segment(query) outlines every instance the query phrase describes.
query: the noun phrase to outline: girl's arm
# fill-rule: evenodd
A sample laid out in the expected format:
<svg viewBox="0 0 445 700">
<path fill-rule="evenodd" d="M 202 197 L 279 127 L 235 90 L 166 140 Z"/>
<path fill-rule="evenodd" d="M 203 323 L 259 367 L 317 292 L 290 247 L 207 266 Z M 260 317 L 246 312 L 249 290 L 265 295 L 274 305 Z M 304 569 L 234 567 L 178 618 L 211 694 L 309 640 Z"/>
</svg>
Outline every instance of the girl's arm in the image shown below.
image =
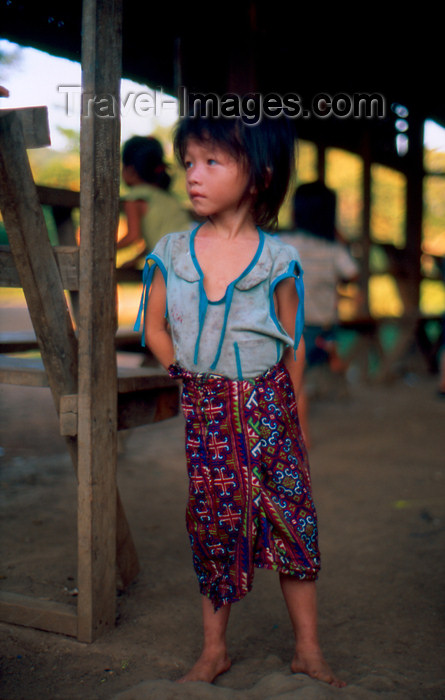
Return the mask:
<svg viewBox="0 0 445 700">
<path fill-rule="evenodd" d="M 155 271 L 150 289 L 149 297 L 145 317 L 145 326 L 144 331 L 146 344 L 164 368 L 167 369 L 170 365 L 174 363 L 175 357 L 172 340 L 168 328 L 167 320 L 165 316 L 166 302 L 166 287 L 161 270 L 158 267 Z"/>
<path fill-rule="evenodd" d="M 293 278 L 287 278 L 279 283 L 276 288 L 274 296 L 277 316 L 284 330 L 292 337 L 294 336 L 296 315 L 299 302 Z M 305 362 L 305 346 L 303 337 L 301 337 L 295 356 L 293 348 L 288 347 L 285 352 L 283 359 L 291 378 L 296 398 L 298 400 L 302 387 Z"/>
</svg>

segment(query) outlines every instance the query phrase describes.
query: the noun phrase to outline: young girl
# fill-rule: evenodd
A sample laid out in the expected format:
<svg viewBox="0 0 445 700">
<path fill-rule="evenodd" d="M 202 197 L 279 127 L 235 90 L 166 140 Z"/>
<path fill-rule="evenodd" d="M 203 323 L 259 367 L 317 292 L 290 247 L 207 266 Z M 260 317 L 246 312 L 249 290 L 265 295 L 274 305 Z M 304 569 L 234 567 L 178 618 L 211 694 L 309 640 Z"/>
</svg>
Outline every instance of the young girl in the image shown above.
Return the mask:
<svg viewBox="0 0 445 700">
<path fill-rule="evenodd" d="M 296 250 L 262 230 L 274 226 L 292 173 L 294 154 L 294 135 L 289 123 L 263 119 L 257 126 L 246 126 L 239 119 L 185 118 L 179 122 L 175 137 L 175 150 L 186 170 L 187 191 L 197 215 L 206 221 L 192 231 L 165 235 L 147 259 L 137 330 L 143 313 L 146 343 L 169 373 L 183 381 L 182 407 L 186 420 L 186 449 L 189 479 L 189 497 L 186 516 L 194 563 L 202 597 L 204 642 L 201 657 L 181 681 L 211 681 L 231 667 L 226 644 L 226 632 L 231 606 L 252 588 L 254 566 L 277 571 L 295 635 L 295 651 L 291 664 L 292 671 L 305 673 L 339 687 L 345 684 L 336 678 L 323 658 L 318 642 L 315 581 L 319 568 L 316 513 L 312 499 L 307 455 L 297 417 L 296 398 L 301 383 L 304 361 L 304 344 L 299 342 L 303 326 L 303 296 L 302 271 Z"/>
<path fill-rule="evenodd" d="M 171 182 L 164 159 L 162 144 L 155 137 L 134 136 L 125 142 L 122 153 L 122 177 L 129 190 L 124 199 L 124 210 L 127 222 L 127 232 L 117 243 L 118 250 L 140 242 L 144 244 L 145 250 L 126 262 L 122 267 L 133 267 L 149 253 L 164 234 L 174 231 L 190 228 L 191 218 L 189 214 L 182 206 L 178 199 L 169 191 Z"/>
</svg>

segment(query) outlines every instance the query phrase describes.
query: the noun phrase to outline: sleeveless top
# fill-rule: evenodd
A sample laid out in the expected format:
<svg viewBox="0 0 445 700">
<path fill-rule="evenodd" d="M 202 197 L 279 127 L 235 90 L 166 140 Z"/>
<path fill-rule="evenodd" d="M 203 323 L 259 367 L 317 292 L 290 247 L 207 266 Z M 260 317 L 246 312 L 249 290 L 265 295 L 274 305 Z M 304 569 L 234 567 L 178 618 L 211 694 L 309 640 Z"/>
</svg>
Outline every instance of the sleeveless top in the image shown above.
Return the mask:
<svg viewBox="0 0 445 700">
<path fill-rule="evenodd" d="M 172 232 L 191 228 L 191 220 L 189 214 L 176 197 L 172 194 L 155 186 L 148 184 L 140 184 L 130 188 L 124 199 L 127 201 L 137 201 L 142 200 L 148 204 L 148 209 L 141 221 L 141 230 L 146 246 L 147 251 L 152 251 L 156 244 L 163 235 Z"/>
<path fill-rule="evenodd" d="M 224 297 L 218 301 L 208 301 L 204 287 L 204 276 L 196 257 L 194 243 L 199 226 L 195 230 L 168 234 L 161 239 L 152 253 L 147 256 L 143 274 L 143 291 L 135 330 L 139 331 L 144 320 L 149 290 L 156 267 L 160 267 L 167 289 L 166 317 L 171 330 L 176 362 L 191 372 L 219 374 L 234 380 L 250 379 L 261 375 L 280 360 L 286 347 L 291 346 L 296 352 L 304 324 L 304 293 L 301 264 L 295 247 L 281 242 L 278 238 L 259 229 L 259 244 L 253 259 L 240 276 L 228 285 Z M 299 300 L 294 336 L 290 337 L 282 327 L 276 314 L 273 295 L 277 284 L 287 277 L 294 278 Z"/>
</svg>

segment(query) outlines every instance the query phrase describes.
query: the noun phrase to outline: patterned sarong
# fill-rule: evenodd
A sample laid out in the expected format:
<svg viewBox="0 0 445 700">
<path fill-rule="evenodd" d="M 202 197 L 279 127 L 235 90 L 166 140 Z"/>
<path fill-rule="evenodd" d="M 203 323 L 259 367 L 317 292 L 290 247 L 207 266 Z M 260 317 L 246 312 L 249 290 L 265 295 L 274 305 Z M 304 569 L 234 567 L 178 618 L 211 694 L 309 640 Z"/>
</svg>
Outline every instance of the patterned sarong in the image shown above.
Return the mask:
<svg viewBox="0 0 445 700">
<path fill-rule="evenodd" d="M 307 454 L 298 420 L 296 401 L 287 368 L 280 363 L 255 380 L 232 381 L 216 375 L 191 373 L 174 364 L 170 369 L 170 375 L 183 380 L 182 406 L 186 421 L 186 450 L 189 479 L 189 497 L 186 513 L 186 521 L 192 549 L 194 565 L 202 594 L 211 598 L 215 608 L 241 599 L 252 587 L 254 567 L 272 569 L 305 580 L 316 580 L 320 565 L 317 538 L 317 518 L 312 496 Z"/>
</svg>

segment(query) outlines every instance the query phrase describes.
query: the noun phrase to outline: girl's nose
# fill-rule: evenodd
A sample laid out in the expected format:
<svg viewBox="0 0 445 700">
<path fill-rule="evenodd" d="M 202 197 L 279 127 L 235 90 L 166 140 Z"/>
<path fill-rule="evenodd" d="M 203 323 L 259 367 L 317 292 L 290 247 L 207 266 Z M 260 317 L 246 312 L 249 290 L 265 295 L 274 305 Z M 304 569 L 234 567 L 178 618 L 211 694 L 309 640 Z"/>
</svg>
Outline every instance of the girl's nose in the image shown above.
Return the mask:
<svg viewBox="0 0 445 700">
<path fill-rule="evenodd" d="M 195 164 L 189 168 L 186 172 L 187 176 L 187 180 L 189 184 L 195 184 L 199 183 L 201 178 L 201 174 L 200 169 L 198 165 Z"/>
</svg>

